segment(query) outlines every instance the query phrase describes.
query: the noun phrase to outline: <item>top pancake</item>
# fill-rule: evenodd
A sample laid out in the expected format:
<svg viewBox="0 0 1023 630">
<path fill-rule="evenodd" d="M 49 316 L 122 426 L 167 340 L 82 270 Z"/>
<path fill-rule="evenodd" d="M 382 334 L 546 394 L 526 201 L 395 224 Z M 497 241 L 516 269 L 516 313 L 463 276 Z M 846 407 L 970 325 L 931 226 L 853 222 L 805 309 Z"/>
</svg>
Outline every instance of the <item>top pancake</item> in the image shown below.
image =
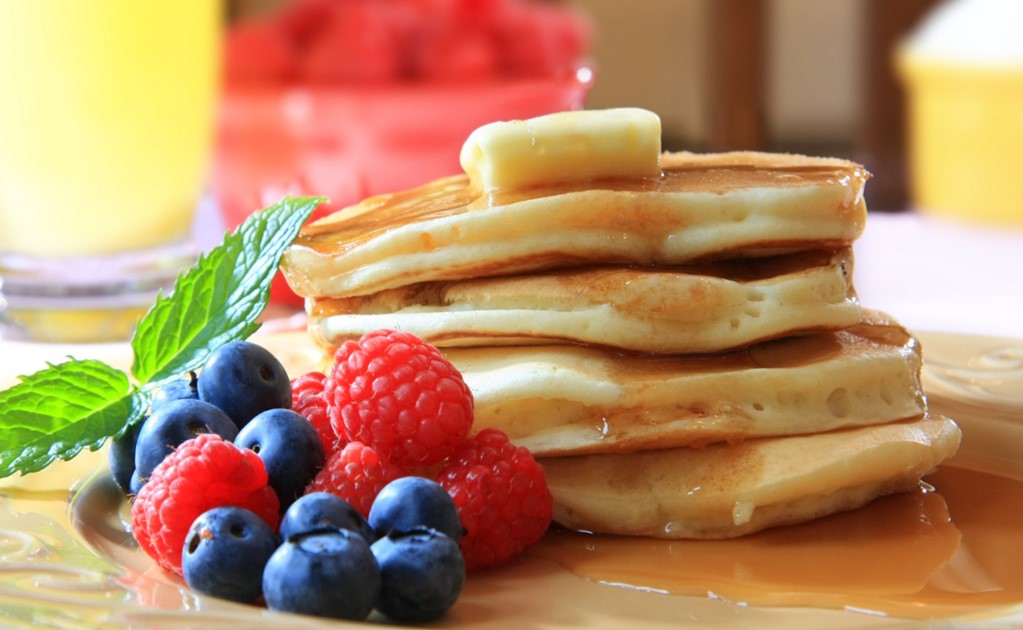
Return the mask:
<svg viewBox="0 0 1023 630">
<path fill-rule="evenodd" d="M 670 265 L 742 257 L 758 257 L 809 249 L 837 249 L 850 245 L 862 232 L 866 215 L 862 189 L 869 175 L 858 164 L 836 159 L 761 153 L 740 152 L 702 155 L 687 153 L 663 154 L 659 178 L 613 179 L 535 188 L 486 196 L 473 192 L 467 176 L 452 176 L 409 191 L 374 197 L 306 226 L 282 259 L 282 269 L 295 292 L 305 297 L 343 297 L 363 295 L 419 282 L 505 275 L 580 264 Z"/>
</svg>

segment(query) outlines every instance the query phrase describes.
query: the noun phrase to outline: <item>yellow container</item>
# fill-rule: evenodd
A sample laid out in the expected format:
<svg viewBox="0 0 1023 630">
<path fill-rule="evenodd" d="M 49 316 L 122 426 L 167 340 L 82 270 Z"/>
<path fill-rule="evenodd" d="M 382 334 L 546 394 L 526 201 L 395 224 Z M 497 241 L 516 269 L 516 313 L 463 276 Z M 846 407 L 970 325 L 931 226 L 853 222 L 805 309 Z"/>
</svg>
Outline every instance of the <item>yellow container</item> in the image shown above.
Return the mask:
<svg viewBox="0 0 1023 630">
<path fill-rule="evenodd" d="M 1023 225 L 1023 66 L 956 63 L 920 57 L 905 49 L 896 56 L 898 71 L 907 89 L 910 185 L 914 204 L 924 213 L 969 219 L 981 222 Z"/>
</svg>

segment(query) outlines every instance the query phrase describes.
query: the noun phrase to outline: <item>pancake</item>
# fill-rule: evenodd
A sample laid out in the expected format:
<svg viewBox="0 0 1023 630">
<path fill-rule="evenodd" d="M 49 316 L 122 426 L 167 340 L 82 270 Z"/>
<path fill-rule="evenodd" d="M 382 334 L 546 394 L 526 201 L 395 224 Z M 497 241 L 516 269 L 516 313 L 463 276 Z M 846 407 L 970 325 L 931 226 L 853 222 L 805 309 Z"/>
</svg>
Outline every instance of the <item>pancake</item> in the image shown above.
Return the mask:
<svg viewBox="0 0 1023 630">
<path fill-rule="evenodd" d="M 586 344 L 640 352 L 663 353 L 715 352 L 743 347 L 764 340 L 801 332 L 839 329 L 859 322 L 861 310 L 851 287 L 852 257 L 850 250 L 835 252 L 814 251 L 756 260 L 740 260 L 670 268 L 600 267 L 573 268 L 528 275 L 416 284 L 361 297 L 314 299 L 309 306 L 309 331 L 314 340 L 328 348 L 376 329 L 385 328 L 408 331 L 439 347 L 551 344 Z"/>
<path fill-rule="evenodd" d="M 306 300 L 311 336 L 329 353 L 343 342 L 384 327 L 411 332 L 441 348 L 462 374 L 475 399 L 474 430 L 496 427 L 540 459 L 555 499 L 555 519 L 566 527 L 615 534 L 679 538 L 726 538 L 852 509 L 880 495 L 910 489 L 959 446 L 960 429 L 945 417 L 929 417 L 920 381 L 921 353 L 918 342 L 890 316 L 860 308 L 853 289 L 851 244 L 863 231 L 866 213 L 862 190 L 869 175 L 859 164 L 837 159 L 748 152 L 712 154 L 660 153 L 660 122 L 652 112 L 623 110 L 566 113 L 482 126 L 470 135 L 459 157 L 465 173 L 410 190 L 374 197 L 305 226 L 284 255 L 281 266 L 291 287 Z"/>
<path fill-rule="evenodd" d="M 920 417 L 894 423 L 802 436 L 753 440 L 737 446 L 719 445 L 701 449 L 681 448 L 636 453 L 541 459 L 554 500 L 554 520 L 568 528 L 592 532 L 665 538 L 728 538 L 752 533 L 768 527 L 797 523 L 861 506 L 876 497 L 917 487 L 919 479 L 956 451 L 961 437 L 960 429 L 947 417 Z"/>
<path fill-rule="evenodd" d="M 626 354 L 579 346 L 487 347 L 446 350 L 445 354 L 460 369 L 475 398 L 475 428 L 497 427 L 538 456 L 627 451 L 699 445 L 722 441 L 735 443 L 761 436 L 813 433 L 849 426 L 884 423 L 924 413 L 926 408 L 919 380 L 920 346 L 907 331 L 884 315 L 865 311 L 863 322 L 840 331 L 788 337 L 756 345 L 739 352 L 696 355 L 648 355 Z"/>
<path fill-rule="evenodd" d="M 291 287 L 302 297 L 345 297 L 365 295 L 417 283 L 523 273 L 558 267 L 592 264 L 672 265 L 741 257 L 760 257 L 811 249 L 847 248 L 862 231 L 866 215 L 862 189 L 868 176 L 860 165 L 842 160 L 791 155 L 739 152 L 720 154 L 667 153 L 661 157 L 661 175 L 539 185 L 527 189 L 483 194 L 472 186 L 467 175 L 452 176 L 409 191 L 374 197 L 305 226 L 283 257 L 282 268 Z"/>
</svg>

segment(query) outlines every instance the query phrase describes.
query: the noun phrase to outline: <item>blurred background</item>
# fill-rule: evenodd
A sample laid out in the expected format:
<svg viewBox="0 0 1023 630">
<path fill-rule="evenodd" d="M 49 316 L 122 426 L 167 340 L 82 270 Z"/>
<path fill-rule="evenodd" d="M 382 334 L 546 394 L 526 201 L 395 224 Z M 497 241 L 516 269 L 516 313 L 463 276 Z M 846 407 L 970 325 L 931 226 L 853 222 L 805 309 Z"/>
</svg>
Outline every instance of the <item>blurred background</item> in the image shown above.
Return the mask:
<svg viewBox="0 0 1023 630">
<path fill-rule="evenodd" d="M 934 286 L 917 280 L 925 275 L 962 294 L 990 294 L 997 268 L 1020 257 L 1014 240 L 1000 249 L 1002 261 L 978 283 L 975 270 L 1003 229 L 1023 235 L 1023 0 L 469 0 L 230 0 L 228 6 L 227 87 L 213 180 L 214 191 L 229 224 L 284 192 L 326 194 L 341 203 L 412 186 L 459 170 L 454 157 L 466 134 L 478 124 L 574 108 L 644 107 L 660 114 L 665 150 L 713 151 L 744 150 L 782 151 L 848 158 L 864 165 L 874 175 L 866 188 L 867 205 L 876 218 L 859 246 L 868 252 L 856 266 L 862 272 L 861 295 L 918 312 L 921 325 L 931 326 L 936 315 L 946 315 L 957 324 L 978 319 L 930 300 Z M 285 133 L 265 133 L 274 114 Z M 284 28 L 289 44 L 265 32 Z M 298 52 L 296 61 L 272 53 L 284 49 Z M 1015 314 L 997 324 L 1016 331 Z"/>
<path fill-rule="evenodd" d="M 198 210 L 194 241 L 200 245 L 286 195 L 321 195 L 329 199 L 314 218 L 378 194 L 400 191 L 460 172 L 458 153 L 467 135 L 481 124 L 579 108 L 643 107 L 661 116 L 664 149 L 709 152 L 740 150 L 784 151 L 847 158 L 864 165 L 874 175 L 866 188 L 868 209 L 888 222 L 871 221 L 863 243 L 878 246 L 857 269 L 879 260 L 876 278 L 887 279 L 886 269 L 919 266 L 945 287 L 950 273 L 960 273 L 960 289 L 983 289 L 969 272 L 1003 232 L 1023 236 L 1023 0 L 263 0 L 32 0 L 0 0 L 0 46 L 9 52 L 1 63 L 1 115 L 0 184 L 0 252 L 57 259 L 52 267 L 62 279 L 72 267 L 63 261 L 75 245 L 88 244 L 101 256 L 178 243 Z M 126 217 L 157 218 L 176 217 L 180 229 L 136 228 Z M 13 304 L 19 270 L 0 259 L 4 296 Z M 961 223 L 982 230 L 974 250 L 963 246 Z M 994 271 L 1023 266 L 1023 250 L 1014 240 L 1003 249 L 1020 260 L 1015 267 L 999 260 Z M 169 183 L 175 170 L 190 176 L 169 193 L 147 182 Z M 280 278 L 273 296 L 300 306 Z M 883 256 L 907 250 L 907 242 L 921 248 L 894 262 Z M 32 204 L 9 202 L 15 188 Z M 901 284 L 883 296 L 907 296 Z M 38 201 L 60 190 L 59 203 Z M 173 191 L 174 208 L 161 211 Z M 55 168 L 61 155 L 68 175 Z"/>
<path fill-rule="evenodd" d="M 873 173 L 868 202 L 872 209 L 901 210 L 910 204 L 906 167 L 905 97 L 892 60 L 896 46 L 938 2 L 932 0 L 716 0 L 547 0 L 547 4 L 571 5 L 587 16 L 591 23 L 589 55 L 596 76 L 585 104 L 589 108 L 640 106 L 657 112 L 662 120 L 666 150 L 717 151 L 739 149 L 791 151 L 851 158 L 866 165 Z M 233 22 L 273 12 L 295 0 L 231 0 L 228 11 Z M 481 6 L 498 2 L 466 3 Z"/>
<path fill-rule="evenodd" d="M 903 89 L 896 77 L 893 56 L 895 47 L 936 2 L 932 0 L 657 0 L 623 3 L 612 0 L 575 0 L 588 10 L 598 26 L 594 49 L 598 76 L 589 103 L 593 108 L 630 103 L 656 110 L 663 119 L 666 148 L 705 151 L 754 149 L 846 157 L 863 163 L 875 176 L 868 187 L 868 205 L 875 209 L 897 210 L 907 207 L 908 194 L 905 170 L 905 134 Z"/>
</svg>

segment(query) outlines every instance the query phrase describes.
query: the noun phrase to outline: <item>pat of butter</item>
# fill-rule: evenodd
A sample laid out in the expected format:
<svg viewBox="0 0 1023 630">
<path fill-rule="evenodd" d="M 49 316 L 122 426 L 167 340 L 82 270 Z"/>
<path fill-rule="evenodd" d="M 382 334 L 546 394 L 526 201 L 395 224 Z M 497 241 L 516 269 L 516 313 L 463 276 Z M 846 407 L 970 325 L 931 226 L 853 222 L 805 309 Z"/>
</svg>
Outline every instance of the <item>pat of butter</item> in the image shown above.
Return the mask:
<svg viewBox="0 0 1023 630">
<path fill-rule="evenodd" d="M 586 110 L 555 113 L 526 120 L 491 123 L 476 129 L 464 143 L 460 156 L 461 166 L 469 176 L 473 187 L 485 193 L 549 184 L 584 181 L 615 177 L 657 177 L 660 173 L 661 135 L 660 118 L 654 113 L 640 108 L 617 108 L 604 110 Z"/>
</svg>

